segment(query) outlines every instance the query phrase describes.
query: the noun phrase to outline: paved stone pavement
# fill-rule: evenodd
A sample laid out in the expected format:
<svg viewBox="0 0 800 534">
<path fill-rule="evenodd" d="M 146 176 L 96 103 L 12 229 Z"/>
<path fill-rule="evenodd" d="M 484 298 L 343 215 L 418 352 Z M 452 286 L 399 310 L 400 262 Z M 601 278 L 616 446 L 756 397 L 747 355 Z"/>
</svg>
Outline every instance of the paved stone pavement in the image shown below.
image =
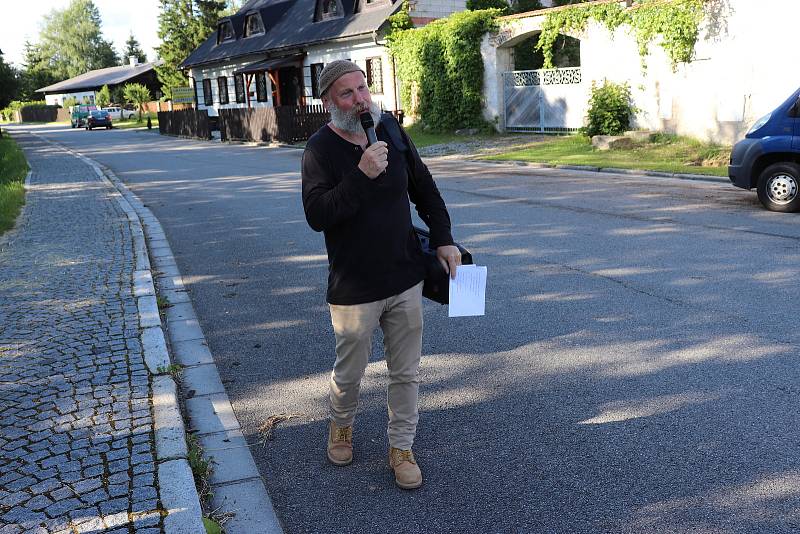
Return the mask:
<svg viewBox="0 0 800 534">
<path fill-rule="evenodd" d="M 81 160 L 30 135 L 17 136 L 32 168 L 26 206 L 15 230 L 0 239 L 0 534 L 98 532 L 147 534 L 165 532 L 164 507 L 160 498 L 149 375 L 144 358 L 133 280 L 135 265 L 134 245 L 129 219 L 116 198 L 116 190 Z"/>
</svg>

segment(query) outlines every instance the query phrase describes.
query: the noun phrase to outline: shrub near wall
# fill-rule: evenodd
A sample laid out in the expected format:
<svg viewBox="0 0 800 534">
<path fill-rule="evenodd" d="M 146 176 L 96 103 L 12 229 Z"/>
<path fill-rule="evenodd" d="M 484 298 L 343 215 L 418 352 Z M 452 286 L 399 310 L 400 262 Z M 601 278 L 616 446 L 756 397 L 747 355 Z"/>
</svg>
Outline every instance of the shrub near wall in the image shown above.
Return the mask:
<svg viewBox="0 0 800 534">
<path fill-rule="evenodd" d="M 403 107 L 413 115 L 417 115 L 425 125 L 437 130 L 452 130 L 458 128 L 486 126 L 482 114 L 483 61 L 480 51 L 480 43 L 484 34 L 496 28 L 495 18 L 501 11 L 494 9 L 460 12 L 433 22 L 422 28 L 396 31 L 391 33 L 388 38 L 390 50 L 395 62 L 397 75 L 401 82 L 400 94 Z"/>
<path fill-rule="evenodd" d="M 604 80 L 603 84 L 599 86 L 593 82 L 587 115 L 587 125 L 584 131 L 588 136 L 603 135 L 619 135 L 630 129 L 631 118 L 637 110 L 633 103 L 630 88 L 627 83 L 619 84 Z"/>
</svg>

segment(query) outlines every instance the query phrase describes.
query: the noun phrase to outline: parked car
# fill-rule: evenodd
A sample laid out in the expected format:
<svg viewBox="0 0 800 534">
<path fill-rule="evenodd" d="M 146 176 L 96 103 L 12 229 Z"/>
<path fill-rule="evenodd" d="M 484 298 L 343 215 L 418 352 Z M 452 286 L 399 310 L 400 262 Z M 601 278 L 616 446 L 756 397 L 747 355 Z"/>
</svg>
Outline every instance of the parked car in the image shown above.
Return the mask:
<svg viewBox="0 0 800 534">
<path fill-rule="evenodd" d="M 91 130 L 96 127 L 104 127 L 107 129 L 112 129 L 112 120 L 107 111 L 101 110 L 91 110 L 86 122 L 86 129 Z"/>
<path fill-rule="evenodd" d="M 112 106 L 108 107 L 102 108 L 102 110 L 107 111 L 112 119 L 113 120 L 127 119 L 132 117 L 136 115 L 136 112 L 122 107 Z"/>
<path fill-rule="evenodd" d="M 743 139 L 734 145 L 728 170 L 729 177 L 733 185 L 746 189 L 756 188 L 759 200 L 768 210 L 780 212 L 794 212 L 800 210 L 800 87 L 787 100 L 768 114 L 756 121 Z"/>
<path fill-rule="evenodd" d="M 96 106 L 82 105 L 76 105 L 70 107 L 70 115 L 71 127 L 74 128 L 84 127 L 86 125 L 86 121 L 89 115 L 91 110 L 96 110 Z"/>
</svg>

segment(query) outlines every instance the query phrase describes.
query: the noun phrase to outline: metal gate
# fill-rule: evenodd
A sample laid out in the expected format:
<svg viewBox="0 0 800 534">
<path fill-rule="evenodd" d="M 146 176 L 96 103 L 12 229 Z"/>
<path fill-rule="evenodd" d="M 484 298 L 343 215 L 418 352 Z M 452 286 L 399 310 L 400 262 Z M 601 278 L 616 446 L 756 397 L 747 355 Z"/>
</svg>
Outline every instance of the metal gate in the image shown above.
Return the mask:
<svg viewBox="0 0 800 534">
<path fill-rule="evenodd" d="M 572 68 L 548 69 L 525 71 L 513 71 L 503 73 L 503 94 L 506 130 L 512 131 L 557 132 L 572 132 L 582 127 L 587 104 L 588 94 L 582 82 L 580 66 Z"/>
</svg>

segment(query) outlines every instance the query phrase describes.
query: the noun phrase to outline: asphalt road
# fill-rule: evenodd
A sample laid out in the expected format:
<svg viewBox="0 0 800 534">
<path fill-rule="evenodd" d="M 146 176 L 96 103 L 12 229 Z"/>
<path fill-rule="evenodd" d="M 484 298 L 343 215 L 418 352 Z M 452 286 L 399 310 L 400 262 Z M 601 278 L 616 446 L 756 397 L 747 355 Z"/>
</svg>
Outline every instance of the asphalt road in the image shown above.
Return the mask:
<svg viewBox="0 0 800 534">
<path fill-rule="evenodd" d="M 454 159 L 429 162 L 454 219 L 455 235 L 489 271 L 486 317 L 447 319 L 446 308 L 427 302 L 420 423 L 415 450 L 427 481 L 414 493 L 397 489 L 386 465 L 385 382 L 379 335 L 363 386 L 361 411 L 355 428 L 356 460 L 349 468 L 335 468 L 325 461 L 326 385 L 333 359 L 333 337 L 324 296 L 327 265 L 322 237 L 306 226 L 299 198 L 299 151 L 177 140 L 150 133 L 44 129 L 40 133 L 74 148 L 112 168 L 153 211 L 165 229 L 232 402 L 285 529 L 288 533 L 379 532 L 660 532 L 786 532 L 800 530 L 800 478 L 798 330 L 800 299 L 800 217 L 762 211 L 754 195 L 726 184 L 470 163 Z M 277 427 L 273 439 L 264 442 L 259 427 L 276 413 L 295 416 Z"/>
</svg>

